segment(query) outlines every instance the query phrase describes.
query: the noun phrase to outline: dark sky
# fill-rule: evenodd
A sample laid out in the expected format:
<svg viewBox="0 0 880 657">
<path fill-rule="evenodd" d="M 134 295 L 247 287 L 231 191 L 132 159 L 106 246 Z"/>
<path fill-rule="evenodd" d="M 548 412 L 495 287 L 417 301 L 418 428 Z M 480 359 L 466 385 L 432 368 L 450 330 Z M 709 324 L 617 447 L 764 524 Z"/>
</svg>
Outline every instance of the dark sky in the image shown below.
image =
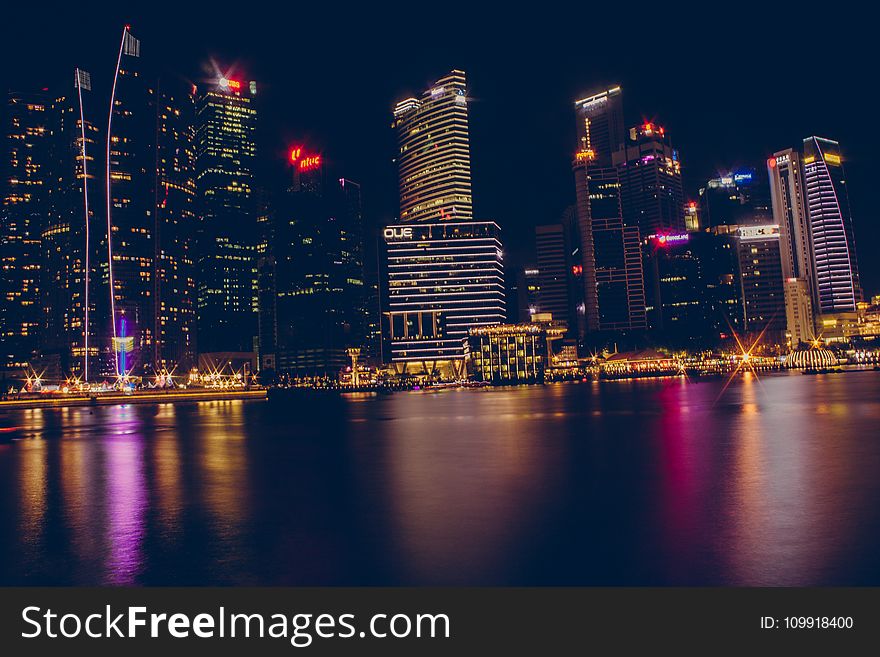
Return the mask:
<svg viewBox="0 0 880 657">
<path fill-rule="evenodd" d="M 762 165 L 768 155 L 813 133 L 839 140 L 844 151 L 863 282 L 868 293 L 880 293 L 880 264 L 874 256 L 878 227 L 869 162 L 880 146 L 875 126 L 876 66 L 872 16 L 853 14 L 840 3 L 811 14 L 807 4 L 770 8 L 768 3 L 704 3 L 671 11 L 658 2 L 643 9 L 633 3 L 605 3 L 622 9 L 604 14 L 592 3 L 536 3 L 518 11 L 514 2 L 490 8 L 474 3 L 394 3 L 393 10 L 341 2 L 202 4 L 196 7 L 158 2 L 142 10 L 102 9 L 98 3 L 78 11 L 34 2 L 3 9 L 0 48 L 5 65 L 0 81 L 2 87 L 29 88 L 58 83 L 77 65 L 90 70 L 96 88 L 111 81 L 122 25 L 128 22 L 142 43 L 142 56 L 196 80 L 211 57 L 260 84 L 264 155 L 283 154 L 291 143 L 304 141 L 363 184 L 367 216 L 375 225 L 392 219 L 398 210 L 390 111 L 396 99 L 420 91 L 452 67 L 467 70 L 471 97 L 471 141 L 475 203 L 478 217 L 497 219 L 505 232 L 508 251 L 515 262 L 528 259 L 532 225 L 555 221 L 575 197 L 569 161 L 575 145 L 573 100 L 607 84 L 621 83 L 628 122 L 648 118 L 663 124 L 681 153 L 687 192 L 694 194 L 701 180 L 742 164 Z"/>
</svg>

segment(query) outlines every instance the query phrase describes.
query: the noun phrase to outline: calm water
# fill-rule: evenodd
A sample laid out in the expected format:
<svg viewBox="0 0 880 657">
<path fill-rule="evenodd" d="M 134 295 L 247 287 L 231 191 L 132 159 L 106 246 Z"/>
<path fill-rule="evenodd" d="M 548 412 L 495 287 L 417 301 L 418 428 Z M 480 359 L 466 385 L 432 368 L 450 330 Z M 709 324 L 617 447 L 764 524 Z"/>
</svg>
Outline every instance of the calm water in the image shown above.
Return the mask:
<svg viewBox="0 0 880 657">
<path fill-rule="evenodd" d="M 101 584 L 646 584 L 755 585 L 880 584 L 880 372 L 825 376 L 778 375 L 738 380 L 722 393 L 722 382 L 642 381 L 416 393 L 345 398 L 325 396 L 283 402 L 228 402 L 18 411 L 0 419 L 19 428 L 18 440 L 0 447 L 0 584 Z"/>
</svg>

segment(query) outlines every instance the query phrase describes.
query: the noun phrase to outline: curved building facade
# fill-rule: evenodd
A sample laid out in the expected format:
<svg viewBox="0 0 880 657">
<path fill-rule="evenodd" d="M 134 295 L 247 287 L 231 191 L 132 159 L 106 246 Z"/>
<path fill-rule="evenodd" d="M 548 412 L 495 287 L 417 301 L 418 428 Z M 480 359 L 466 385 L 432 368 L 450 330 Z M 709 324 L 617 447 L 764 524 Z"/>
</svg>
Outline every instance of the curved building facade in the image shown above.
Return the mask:
<svg viewBox="0 0 880 657">
<path fill-rule="evenodd" d="M 418 98 L 407 98 L 395 106 L 393 127 L 397 130 L 399 152 L 398 159 L 400 195 L 400 222 L 442 221 L 446 220 L 465 221 L 473 219 L 467 105 L 465 72 L 454 70 L 441 78 Z"/>
</svg>

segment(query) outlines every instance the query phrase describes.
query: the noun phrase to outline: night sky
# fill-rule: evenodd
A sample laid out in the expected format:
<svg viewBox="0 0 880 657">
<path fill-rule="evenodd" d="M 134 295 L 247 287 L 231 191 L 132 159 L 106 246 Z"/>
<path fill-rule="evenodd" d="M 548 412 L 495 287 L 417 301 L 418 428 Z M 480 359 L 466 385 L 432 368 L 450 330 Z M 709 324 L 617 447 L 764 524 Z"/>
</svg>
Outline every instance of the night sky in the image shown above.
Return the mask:
<svg viewBox="0 0 880 657">
<path fill-rule="evenodd" d="M 526 11 L 515 11 L 516 2 L 486 10 L 469 3 L 395 3 L 393 11 L 338 3 L 285 3 L 283 8 L 251 2 L 181 9 L 184 3 L 158 3 L 143 11 L 61 8 L 27 2 L 3 11 L 0 45 L 4 65 L 0 88 L 35 89 L 71 78 L 74 65 L 90 70 L 95 92 L 104 93 L 112 78 L 122 25 L 129 23 L 142 44 L 141 56 L 198 82 L 212 57 L 235 76 L 260 83 L 263 156 L 282 158 L 291 143 L 306 143 L 363 186 L 367 220 L 376 227 L 397 213 L 395 138 L 390 126 L 392 104 L 406 95 L 418 93 L 451 68 L 465 69 L 469 79 L 472 164 L 476 214 L 500 222 L 511 260 L 521 263 L 530 258 L 532 225 L 556 221 L 575 196 L 569 162 L 575 146 L 573 101 L 608 84 L 622 84 L 627 122 L 649 119 L 663 124 L 682 157 L 687 194 L 694 196 L 701 181 L 737 166 L 756 165 L 763 175 L 765 157 L 814 133 L 841 141 L 845 157 L 863 284 L 868 294 L 880 293 L 880 266 L 873 246 L 880 235 L 875 208 L 876 181 L 870 177 L 870 160 L 880 145 L 875 123 L 876 59 L 871 17 L 846 12 L 842 4 L 827 5 L 820 14 L 808 14 L 807 4 L 786 6 L 775 16 L 767 4 L 707 3 L 671 11 L 659 3 L 641 10 L 635 3 L 607 3 L 627 8 L 615 13 L 599 13 L 595 3 L 579 3 L 579 9 L 538 2 Z"/>
</svg>

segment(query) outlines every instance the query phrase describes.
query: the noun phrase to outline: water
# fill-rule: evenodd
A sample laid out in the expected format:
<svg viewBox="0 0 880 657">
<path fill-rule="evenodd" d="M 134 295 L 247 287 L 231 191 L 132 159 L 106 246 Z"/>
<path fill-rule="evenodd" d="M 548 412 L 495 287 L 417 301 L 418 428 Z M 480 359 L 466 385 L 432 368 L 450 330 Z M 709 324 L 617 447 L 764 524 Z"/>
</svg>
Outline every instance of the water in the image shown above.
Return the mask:
<svg viewBox="0 0 880 657">
<path fill-rule="evenodd" d="M 722 392 L 723 381 L 688 383 L 677 380 L 566 384 L 506 389 L 473 389 L 344 398 L 323 394 L 281 402 L 224 402 L 10 411 L 0 421 L 20 427 L 17 441 L 0 446 L 0 584 L 146 585 L 247 584 L 270 585 L 570 585 L 880 585 L 880 372 L 813 376 L 787 374 L 739 379 Z"/>
</svg>

